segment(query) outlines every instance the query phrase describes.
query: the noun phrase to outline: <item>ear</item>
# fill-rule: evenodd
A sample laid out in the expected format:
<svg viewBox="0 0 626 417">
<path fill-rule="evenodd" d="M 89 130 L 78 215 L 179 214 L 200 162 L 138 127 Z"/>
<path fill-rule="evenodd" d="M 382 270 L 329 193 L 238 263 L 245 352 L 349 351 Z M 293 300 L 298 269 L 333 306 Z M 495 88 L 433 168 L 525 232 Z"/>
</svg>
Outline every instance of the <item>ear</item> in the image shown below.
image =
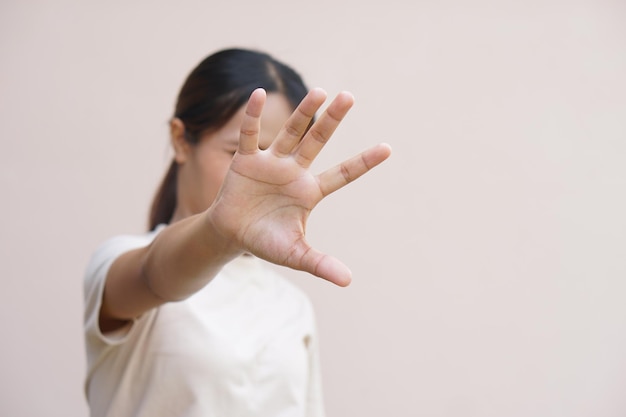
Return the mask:
<svg viewBox="0 0 626 417">
<path fill-rule="evenodd" d="M 185 127 L 183 122 L 178 118 L 173 118 L 170 122 L 170 138 L 174 152 L 174 157 L 175 161 L 179 164 L 185 163 L 191 153 L 191 149 L 192 145 L 186 140 L 185 135 Z"/>
</svg>

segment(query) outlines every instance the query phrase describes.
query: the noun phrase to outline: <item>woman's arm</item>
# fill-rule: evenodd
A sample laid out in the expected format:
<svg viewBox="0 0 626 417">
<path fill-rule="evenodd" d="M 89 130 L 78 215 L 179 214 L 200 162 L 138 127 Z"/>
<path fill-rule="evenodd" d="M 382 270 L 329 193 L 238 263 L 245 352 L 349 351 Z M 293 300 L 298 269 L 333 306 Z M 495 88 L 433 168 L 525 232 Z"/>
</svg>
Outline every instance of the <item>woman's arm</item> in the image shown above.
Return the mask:
<svg viewBox="0 0 626 417">
<path fill-rule="evenodd" d="M 353 104 L 353 97 L 347 93 L 339 94 L 315 123 L 307 130 L 312 117 L 325 101 L 327 95 L 320 89 L 310 91 L 288 120 L 268 149 L 259 149 L 260 118 L 266 96 L 264 90 L 258 89 L 251 95 L 242 124 L 238 150 L 218 195 L 207 211 L 175 223 L 163 230 L 148 247 L 127 252 L 114 261 L 107 275 L 100 317 L 102 331 L 114 329 L 148 310 L 166 302 L 184 299 L 205 286 L 225 264 L 242 253 L 247 252 L 273 263 L 308 272 L 342 286 L 348 285 L 351 279 L 350 270 L 337 259 L 314 249 L 305 240 L 306 221 L 311 211 L 323 198 L 359 177 L 391 155 L 389 145 L 378 145 L 318 175 L 312 175 L 309 167 Z"/>
<path fill-rule="evenodd" d="M 113 263 L 107 273 L 100 316 L 100 329 L 105 332 L 121 327 L 129 320 L 139 316 L 143 313 L 166 302 L 185 299 L 206 285 L 219 271 L 223 265 L 242 252 L 229 247 L 228 243 L 210 238 L 220 236 L 210 230 L 210 226 L 204 224 L 203 214 L 192 216 L 172 224 L 159 233 L 149 246 L 129 251 L 119 256 Z"/>
</svg>

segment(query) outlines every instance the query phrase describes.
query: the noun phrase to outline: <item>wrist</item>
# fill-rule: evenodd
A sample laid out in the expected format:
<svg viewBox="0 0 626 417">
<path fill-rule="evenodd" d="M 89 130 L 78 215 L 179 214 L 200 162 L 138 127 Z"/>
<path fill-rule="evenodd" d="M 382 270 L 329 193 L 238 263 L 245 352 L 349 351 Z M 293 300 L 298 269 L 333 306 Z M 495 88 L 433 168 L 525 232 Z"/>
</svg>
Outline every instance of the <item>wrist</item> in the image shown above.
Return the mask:
<svg viewBox="0 0 626 417">
<path fill-rule="evenodd" d="M 224 259 L 224 264 L 245 252 L 243 248 L 236 238 L 236 233 L 228 233 L 226 228 L 224 228 L 215 211 L 212 206 L 197 217 L 201 224 L 199 229 L 203 231 L 202 236 L 203 245 L 217 257 Z"/>
</svg>

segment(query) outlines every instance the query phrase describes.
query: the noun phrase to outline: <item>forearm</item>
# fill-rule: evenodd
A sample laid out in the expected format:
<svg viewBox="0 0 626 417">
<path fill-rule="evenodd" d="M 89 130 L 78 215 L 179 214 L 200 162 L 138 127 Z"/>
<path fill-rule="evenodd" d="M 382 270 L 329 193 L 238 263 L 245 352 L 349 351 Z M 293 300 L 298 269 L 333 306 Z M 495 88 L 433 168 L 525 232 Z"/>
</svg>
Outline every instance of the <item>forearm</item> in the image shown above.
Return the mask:
<svg viewBox="0 0 626 417">
<path fill-rule="evenodd" d="M 111 320 L 118 322 L 135 318 L 147 311 L 167 302 L 185 299 L 209 283 L 225 264 L 241 253 L 233 244 L 213 230 L 206 212 L 174 223 L 162 231 L 149 246 L 125 253 L 115 260 L 107 275 L 102 306 L 100 316 L 101 324 Z"/>
<path fill-rule="evenodd" d="M 148 288 L 160 298 L 170 301 L 180 300 L 188 297 L 206 285 L 219 271 L 226 263 L 241 254 L 241 250 L 214 230 L 209 218 L 210 214 L 206 212 L 177 222 L 163 230 L 148 249 L 142 264 L 141 277 Z"/>
</svg>

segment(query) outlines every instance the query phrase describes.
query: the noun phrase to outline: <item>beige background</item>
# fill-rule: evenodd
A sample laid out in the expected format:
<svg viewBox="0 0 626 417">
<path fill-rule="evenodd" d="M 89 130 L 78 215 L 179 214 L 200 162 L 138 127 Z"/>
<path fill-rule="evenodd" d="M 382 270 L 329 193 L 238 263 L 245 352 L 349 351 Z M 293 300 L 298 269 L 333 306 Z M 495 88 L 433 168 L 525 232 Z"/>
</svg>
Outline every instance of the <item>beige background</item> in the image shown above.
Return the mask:
<svg viewBox="0 0 626 417">
<path fill-rule="evenodd" d="M 319 160 L 316 169 L 327 167 L 373 143 L 386 140 L 395 148 L 391 161 L 322 204 L 311 219 L 309 241 L 344 260 L 354 271 L 354 284 L 344 290 L 296 272 L 286 272 L 311 295 L 319 315 L 328 416 L 626 416 L 626 7 L 622 1 L 504 2 L 391 0 L 374 3 L 358 0 L 212 2 L 206 1 L 1 1 L 0 6 L 0 214 L 0 416 L 84 416 L 87 412 L 82 390 L 85 357 L 82 342 L 82 273 L 90 253 L 100 241 L 114 234 L 143 231 L 149 201 L 169 158 L 166 124 L 184 76 L 204 55 L 229 45 L 265 49 L 299 69 L 310 85 L 325 87 L 332 95 L 344 88 L 355 93 L 357 105 Z"/>
</svg>

